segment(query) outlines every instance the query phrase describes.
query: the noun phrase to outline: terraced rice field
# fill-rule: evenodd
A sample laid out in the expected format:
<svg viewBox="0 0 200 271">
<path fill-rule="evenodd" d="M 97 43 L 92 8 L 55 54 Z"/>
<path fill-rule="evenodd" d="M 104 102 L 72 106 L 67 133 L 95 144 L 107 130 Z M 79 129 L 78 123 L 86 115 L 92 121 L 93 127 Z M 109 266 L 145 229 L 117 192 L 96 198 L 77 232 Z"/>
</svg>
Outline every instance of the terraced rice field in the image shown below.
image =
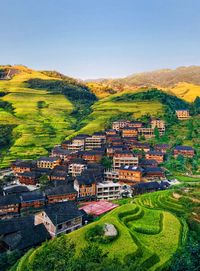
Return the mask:
<svg viewBox="0 0 200 271">
<path fill-rule="evenodd" d="M 163 115 L 163 105 L 159 102 L 153 102 L 149 103 L 148 101 L 140 102 L 113 102 L 109 101 L 109 98 L 106 98 L 95 103 L 92 107 L 93 112 L 82 122 L 83 126 L 83 128 L 78 132 L 81 133 L 86 133 L 91 134 L 95 132 L 100 131 L 105 129 L 106 125 L 110 124 L 110 119 L 119 115 L 123 113 L 131 113 L 134 118 L 138 118 L 142 116 L 143 115 L 149 114 L 153 116 Z"/>
<path fill-rule="evenodd" d="M 0 99 L 10 103 L 14 109 L 13 113 L 0 108 L 0 124 L 8 124 L 16 125 L 12 134 L 13 141 L 10 149 L 4 150 L 3 157 L 1 160 L 0 167 L 5 167 L 18 158 L 25 159 L 33 159 L 42 155 L 46 155 L 51 148 L 66 138 L 71 137 L 79 133 L 86 133 L 91 134 L 94 132 L 103 130 L 110 122 L 110 119 L 122 113 L 132 113 L 135 118 L 139 117 L 148 113 L 152 115 L 158 114 L 162 114 L 163 110 L 163 105 L 158 102 L 151 103 L 145 102 L 131 103 L 125 103 L 111 102 L 109 98 L 101 99 L 92 106 L 92 113 L 83 120 L 81 124 L 82 129 L 75 133 L 74 128 L 72 128 L 77 121 L 71 114 L 75 106 L 62 94 L 52 94 L 46 90 L 39 90 L 27 88 L 26 81 L 33 78 L 48 79 L 54 79 L 36 71 L 30 70 L 22 67 L 20 73 L 16 75 L 10 80 L 0 80 L 0 91 L 7 94 Z M 43 103 L 43 108 L 39 107 L 39 103 Z"/>
<path fill-rule="evenodd" d="M 114 225 L 118 231 L 118 238 L 107 244 L 98 244 L 105 252 L 108 252 L 108 256 L 112 258 L 116 257 L 123 261 L 125 257 L 130 256 L 139 267 L 152 271 L 157 270 L 160 270 L 170 262 L 170 260 L 179 247 L 183 245 L 186 241 L 188 230 L 186 221 L 178 216 L 181 211 L 184 212 L 184 208 L 180 202 L 172 197 L 172 192 L 168 191 L 162 191 L 149 194 L 145 194 L 137 197 L 130 203 L 124 204 L 102 217 L 101 219 L 67 235 L 71 239 L 75 242 L 77 256 L 80 252 L 80 250 L 88 244 L 85 237 L 88 230 L 98 224 L 102 225 L 106 223 L 110 223 Z M 28 263 L 33 262 L 35 253 L 42 250 L 42 246 L 36 250 L 29 252 L 19 261 L 19 263 L 12 271 L 16 270 L 19 271 L 27 270 Z"/>
<path fill-rule="evenodd" d="M 0 99 L 11 103 L 14 109 L 13 113 L 1 109 L 0 114 L 0 124 L 13 124 L 17 126 L 13 130 L 13 134 L 14 142 L 1 163 L 1 167 L 8 166 L 10 163 L 18 158 L 25 159 L 31 159 L 48 153 L 48 149 L 52 148 L 54 145 L 59 143 L 72 132 L 71 125 L 75 121 L 70 115 L 73 109 L 72 103 L 62 94 L 50 94 L 45 90 L 37 90 L 26 88 L 23 80 L 38 76 L 43 78 L 42 74 L 33 72 L 33 74 L 21 74 L 8 81 L 0 81 L 0 91 L 9 93 Z M 41 108 L 37 105 L 42 102 L 45 105 Z M 48 78 L 45 75 L 43 79 Z"/>
</svg>

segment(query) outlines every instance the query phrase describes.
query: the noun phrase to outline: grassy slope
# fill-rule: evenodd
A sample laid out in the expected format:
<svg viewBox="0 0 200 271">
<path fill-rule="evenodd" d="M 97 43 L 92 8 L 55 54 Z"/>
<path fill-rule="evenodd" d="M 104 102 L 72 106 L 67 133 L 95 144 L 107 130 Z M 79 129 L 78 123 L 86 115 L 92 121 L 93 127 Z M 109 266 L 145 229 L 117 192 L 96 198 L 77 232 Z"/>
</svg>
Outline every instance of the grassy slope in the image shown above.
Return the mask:
<svg viewBox="0 0 200 271">
<path fill-rule="evenodd" d="M 53 147 L 54 144 L 57 144 L 71 132 L 70 127 L 73 120 L 70 115 L 73 109 L 71 102 L 67 100 L 65 96 L 60 94 L 52 95 L 44 90 L 37 90 L 26 88 L 25 81 L 31 78 L 35 78 L 48 79 L 48 76 L 44 75 L 41 73 L 33 71 L 26 72 L 26 70 L 7 81 L 0 81 L 0 91 L 9 92 L 2 99 L 11 103 L 14 108 L 14 114 L 1 110 L 0 115 L 0 124 L 17 124 L 16 128 L 14 128 L 13 133 L 15 141 L 5 158 L 2 162 L 2 166 L 9 165 L 10 161 L 14 160 L 17 158 L 33 158 L 38 155 L 43 155 L 47 153 L 47 149 Z M 43 101 L 46 103 L 46 107 L 41 109 L 37 106 L 38 101 Z"/>
<path fill-rule="evenodd" d="M 59 144 L 64 138 L 72 136 L 79 133 L 86 133 L 91 134 L 94 132 L 102 130 L 107 126 L 112 118 L 125 113 L 130 113 L 136 118 L 148 113 L 153 116 L 162 115 L 164 107 L 160 102 L 115 102 L 111 101 L 112 98 L 118 96 L 128 93 L 143 91 L 145 89 L 131 88 L 124 88 L 124 90 L 115 94 L 111 94 L 107 88 L 104 94 L 104 87 L 99 86 L 94 92 L 99 96 L 100 100 L 93 104 L 91 114 L 87 116 L 81 122 L 78 131 L 73 131 L 76 119 L 70 115 L 74 107 L 72 103 L 61 94 L 51 94 L 46 90 L 38 90 L 27 88 L 25 81 L 32 78 L 49 79 L 55 79 L 43 73 L 35 71 L 22 67 L 17 67 L 21 72 L 8 81 L 0 81 L 0 91 L 9 93 L 0 99 L 2 99 L 12 104 L 15 110 L 13 114 L 0 108 L 0 124 L 13 124 L 17 125 L 13 131 L 13 135 L 14 141 L 12 146 L 9 151 L 4 150 L 4 154 L 5 158 L 0 162 L 1 166 L 8 166 L 10 162 L 17 158 L 30 159 L 34 158 L 38 156 L 47 154 L 48 150 L 55 144 Z M 190 101 L 198 94 L 200 88 L 190 84 L 180 83 L 172 89 L 177 95 Z M 173 127 L 176 136 L 184 137 L 184 131 L 189 129 L 186 126 L 185 122 Z M 37 104 L 40 100 L 46 103 L 46 107 L 42 109 L 38 108 Z M 192 144 L 195 143 L 184 138 L 184 144 Z"/>
<path fill-rule="evenodd" d="M 132 201 L 134 202 L 125 204 L 108 213 L 99 220 L 67 235 L 69 237 L 74 241 L 77 246 L 77 256 L 83 247 L 87 245 L 85 234 L 87 230 L 97 224 L 111 223 L 115 225 L 119 234 L 117 239 L 111 243 L 99 245 L 105 252 L 109 252 L 108 256 L 112 258 L 115 256 L 123 260 L 123 258 L 129 254 L 134 258 L 138 265 L 138 266 L 145 267 L 149 270 L 159 270 L 169 262 L 176 250 L 184 244 L 187 238 L 188 230 L 187 224 L 182 215 L 184 214 L 184 217 L 188 216 L 188 211 L 182 203 L 183 202 L 172 197 L 173 191 L 160 191 L 139 196 Z M 22 258 L 18 265 L 18 271 L 27 270 L 27 262 L 34 261 L 35 252 L 43 249 L 41 245 L 39 248 L 32 253 Z M 26 258 L 26 262 L 22 260 Z M 23 269 L 19 267 L 23 265 Z M 57 238 L 53 241 L 56 242 Z"/>
<path fill-rule="evenodd" d="M 110 123 L 110 119 L 114 117 L 123 113 L 132 113 L 133 118 L 138 118 L 148 113 L 153 116 L 160 115 L 162 115 L 164 107 L 163 106 L 160 102 L 149 102 L 145 101 L 139 102 L 115 102 L 111 101 L 111 98 L 118 96 L 120 96 L 130 91 L 126 91 L 119 94 L 115 94 L 109 97 L 102 99 L 95 103 L 92 107 L 93 112 L 83 121 L 82 122 L 83 128 L 79 129 L 79 133 L 86 133 L 91 134 L 98 131 L 104 130 L 106 126 Z"/>
<path fill-rule="evenodd" d="M 176 85 L 176 86 L 171 88 L 171 90 L 174 94 L 180 98 L 181 98 L 189 102 L 190 102 L 194 101 L 197 96 L 200 96 L 200 86 L 198 85 L 188 83 L 184 82 L 181 82 Z"/>
</svg>

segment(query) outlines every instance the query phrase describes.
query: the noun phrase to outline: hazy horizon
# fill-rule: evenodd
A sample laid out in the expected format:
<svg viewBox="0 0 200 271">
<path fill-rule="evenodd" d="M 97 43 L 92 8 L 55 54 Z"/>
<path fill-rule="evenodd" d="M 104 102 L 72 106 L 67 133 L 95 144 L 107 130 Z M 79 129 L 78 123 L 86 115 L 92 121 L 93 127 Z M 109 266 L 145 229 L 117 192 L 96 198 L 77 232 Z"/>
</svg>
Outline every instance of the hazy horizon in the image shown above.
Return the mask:
<svg viewBox="0 0 200 271">
<path fill-rule="evenodd" d="M 52 0 L 44 0 L 36 4 L 34 0 L 24 1 L 7 0 L 1 3 L 1 13 L 0 22 L 2 27 L 0 47 L 1 53 L 1 64 L 21 64 L 37 70 L 56 70 L 66 75 L 82 79 L 115 78 L 124 77 L 135 73 L 146 72 L 166 68 L 173 69 L 180 66 L 200 65 L 200 56 L 199 51 L 200 39 L 198 35 L 200 28 L 200 21 L 199 14 L 200 2 L 196 0 L 168 0 L 164 1 L 154 0 L 150 1 L 144 0 L 139 1 L 135 0 L 108 0 L 96 1 L 88 0 L 82 1 L 62 0 L 58 1 Z"/>
</svg>

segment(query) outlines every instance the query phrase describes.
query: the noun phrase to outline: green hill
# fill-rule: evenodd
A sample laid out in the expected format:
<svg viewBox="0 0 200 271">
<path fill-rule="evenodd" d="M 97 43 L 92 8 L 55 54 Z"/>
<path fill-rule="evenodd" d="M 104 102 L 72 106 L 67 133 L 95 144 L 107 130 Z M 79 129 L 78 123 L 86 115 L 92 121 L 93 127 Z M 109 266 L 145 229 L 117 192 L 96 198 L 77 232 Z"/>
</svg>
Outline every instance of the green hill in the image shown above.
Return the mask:
<svg viewBox="0 0 200 271">
<path fill-rule="evenodd" d="M 145 194 L 129 200 L 121 200 L 117 201 L 123 205 L 103 216 L 98 220 L 80 229 L 46 243 L 34 250 L 30 250 L 18 263 L 12 270 L 20 271 L 47 270 L 74 270 L 73 265 L 66 256 L 59 255 L 55 256 L 55 251 L 64 253 L 68 246 L 69 240 L 73 241 L 75 248 L 75 253 L 72 257 L 78 261 L 80 270 L 92 270 L 91 258 L 87 263 L 87 257 L 85 258 L 87 267 L 80 267 L 81 262 L 86 255 L 81 253 L 88 245 L 95 243 L 112 262 L 117 264 L 114 269 L 97 269 L 101 270 L 172 270 L 166 268 L 172 261 L 176 261 L 177 257 L 174 255 L 184 248 L 189 241 L 188 237 L 199 232 L 198 219 L 197 215 L 199 212 L 199 204 L 195 202 L 195 198 L 199 192 L 199 185 L 194 183 L 190 186 L 186 194 L 185 189 L 180 188 L 175 190 L 163 191 Z M 117 238 L 103 243 L 100 239 L 94 239 L 89 241 L 88 234 L 93 230 L 104 225 L 106 223 L 110 223 L 114 225 L 118 232 Z M 100 264 L 97 260 L 93 259 L 96 264 L 92 265 L 100 268 Z M 66 266 L 65 258 L 69 262 Z M 65 253 L 69 256 L 69 251 Z M 189 260 L 187 264 L 192 264 Z M 177 271 L 182 269 L 173 269 Z M 134 268 L 130 266 L 133 264 Z"/>
<path fill-rule="evenodd" d="M 74 79 L 64 76 L 60 76 L 56 73 L 42 72 L 33 71 L 24 67 L 15 67 L 12 71 L 12 76 L 8 80 L 6 76 L 0 80 L 0 91 L 1 95 L 0 104 L 0 123 L 2 131 L 10 128 L 7 136 L 10 140 L 6 147 L 3 141 L 0 146 L 2 151 L 1 158 L 1 166 L 8 166 L 10 162 L 19 158 L 28 159 L 47 154 L 50 149 L 56 144 L 60 143 L 64 138 L 73 132 L 80 114 L 87 114 L 85 108 L 84 100 L 89 106 L 97 98 L 88 91 L 86 87 L 80 84 Z M 8 71 L 9 67 L 2 67 L 0 70 L 4 71 L 5 75 Z M 82 100 L 82 108 L 80 105 Z"/>
<path fill-rule="evenodd" d="M 142 118 L 147 115 L 156 116 L 165 116 L 172 111 L 178 107 L 188 107 L 191 105 L 181 99 L 185 97 L 191 97 L 190 92 L 192 92 L 195 98 L 198 94 L 198 87 L 194 87 L 194 90 L 188 91 L 182 91 L 183 83 L 180 82 L 176 87 L 173 83 L 173 88 L 177 88 L 178 97 L 174 96 L 172 89 L 168 92 L 164 89 L 165 94 L 162 98 L 158 95 L 153 99 L 139 93 L 147 93 L 155 89 L 144 87 L 132 87 L 132 83 L 127 85 L 127 87 L 115 90 L 115 84 L 111 83 L 111 87 L 105 87 L 103 82 L 98 82 L 99 87 L 98 91 L 94 90 L 96 82 L 84 83 L 54 71 L 35 71 L 23 66 L 0 66 L 0 127 L 1 131 L 0 138 L 0 167 L 5 167 L 18 158 L 27 159 L 33 159 L 39 156 L 47 154 L 54 145 L 59 143 L 66 138 L 69 138 L 78 133 L 91 133 L 102 130 L 109 126 L 110 122 L 116 119 L 122 118 Z M 197 84 L 198 79 L 194 76 L 193 80 L 188 79 L 187 88 L 190 88 L 191 84 Z M 166 99 L 172 101 L 173 107 L 166 103 Z M 180 75 L 176 81 L 181 79 Z M 132 82 L 128 77 L 126 80 Z M 189 73 L 188 78 L 193 73 Z M 185 73 L 187 69 L 183 69 Z"/>
</svg>

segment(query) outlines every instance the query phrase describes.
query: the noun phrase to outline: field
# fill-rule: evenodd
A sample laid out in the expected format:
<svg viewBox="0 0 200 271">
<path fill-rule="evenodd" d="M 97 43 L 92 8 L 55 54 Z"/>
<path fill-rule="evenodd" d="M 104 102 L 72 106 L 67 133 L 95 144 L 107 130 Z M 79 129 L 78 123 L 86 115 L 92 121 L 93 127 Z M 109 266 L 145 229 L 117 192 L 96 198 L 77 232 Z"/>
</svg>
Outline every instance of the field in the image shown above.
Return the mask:
<svg viewBox="0 0 200 271">
<path fill-rule="evenodd" d="M 70 115 L 73 109 L 72 103 L 62 94 L 50 94 L 45 90 L 36 90 L 25 87 L 24 80 L 28 80 L 29 78 L 36 77 L 48 78 L 48 77 L 36 72 L 30 73 L 23 73 L 14 77 L 11 81 L 0 81 L 0 91 L 9 93 L 2 98 L 2 100 L 11 103 L 14 109 L 13 113 L 1 109 L 0 114 L 0 124 L 15 124 L 16 126 L 13 130 L 13 143 L 10 149 L 6 151 L 6 155 L 1 163 L 1 167 L 8 166 L 10 162 L 17 159 L 17 158 L 28 159 L 47 154 L 49 149 L 53 147 L 54 145 L 59 143 L 67 136 L 71 133 L 71 126 L 74 120 Z M 41 102 L 43 106 L 40 107 Z"/>
<path fill-rule="evenodd" d="M 78 121 L 75 116 L 70 115 L 74 109 L 74 105 L 62 94 L 53 94 L 45 89 L 40 90 L 28 88 L 26 81 L 33 78 L 46 79 L 55 79 L 40 72 L 35 71 L 22 67 L 18 67 L 20 73 L 16 75 L 10 80 L 0 80 L 0 92 L 7 94 L 0 98 L 0 99 L 11 104 L 13 108 L 13 112 L 0 108 L 0 124 L 8 125 L 15 125 L 12 132 L 12 145 L 8 148 L 3 148 L 0 163 L 0 167 L 7 167 L 13 161 L 17 159 L 34 159 L 42 155 L 46 155 L 53 146 L 61 143 L 61 141 L 78 133 L 86 133 L 90 134 L 97 131 L 103 130 L 109 123 L 111 118 L 115 117 L 123 113 L 130 113 L 137 118 L 147 113 L 151 114 L 162 113 L 163 109 L 163 105 L 158 102 L 151 103 L 145 102 L 131 103 L 121 103 L 109 101 L 109 97 L 97 101 L 92 107 L 92 112 L 81 121 L 80 126 L 81 128 L 75 132 L 74 128 Z"/>
<path fill-rule="evenodd" d="M 133 199 L 126 201 L 120 200 L 121 206 L 103 216 L 98 220 L 78 230 L 67 235 L 76 245 L 76 254 L 80 255 L 80 250 L 88 244 L 86 237 L 87 231 L 97 225 L 104 225 L 104 223 L 110 223 L 114 225 L 118 232 L 118 237 L 110 243 L 104 244 L 98 243 L 104 252 L 108 252 L 108 257 L 112 258 L 116 257 L 123 262 L 128 255 L 142 268 L 149 270 L 161 270 L 169 264 L 175 252 L 185 244 L 188 236 L 188 229 L 187 218 L 189 217 L 195 220 L 196 218 L 192 216 L 191 205 L 197 214 L 199 211 L 199 205 L 193 199 L 197 190 L 191 189 L 191 193 L 185 192 L 179 189 L 179 194 L 180 198 L 175 197 L 175 190 L 162 191 L 140 195 Z M 23 271 L 28 269 L 29 264 L 33 263 L 35 259 L 35 255 L 42 251 L 43 245 L 36 250 L 32 250 L 26 254 L 12 270 Z M 185 203 L 187 198 L 193 205 Z M 53 242 L 56 242 L 56 238 Z"/>
<path fill-rule="evenodd" d="M 160 115 L 164 114 L 163 113 L 163 106 L 161 103 L 157 102 L 152 102 L 150 103 L 146 101 L 142 102 L 111 102 L 108 97 L 97 102 L 92 106 L 92 110 L 93 112 L 81 123 L 84 127 L 79 130 L 79 133 L 86 133 L 91 134 L 98 131 L 104 130 L 106 126 L 110 125 L 110 120 L 114 117 L 115 117 L 124 113 L 131 113 L 132 117 L 137 118 L 138 118 L 146 114 L 149 114 L 153 116 Z"/>
<path fill-rule="evenodd" d="M 171 90 L 174 94 L 183 99 L 187 101 L 191 102 L 195 100 L 196 96 L 198 96 L 200 92 L 200 86 L 184 82 L 179 82 L 175 87 L 171 88 Z"/>
</svg>

